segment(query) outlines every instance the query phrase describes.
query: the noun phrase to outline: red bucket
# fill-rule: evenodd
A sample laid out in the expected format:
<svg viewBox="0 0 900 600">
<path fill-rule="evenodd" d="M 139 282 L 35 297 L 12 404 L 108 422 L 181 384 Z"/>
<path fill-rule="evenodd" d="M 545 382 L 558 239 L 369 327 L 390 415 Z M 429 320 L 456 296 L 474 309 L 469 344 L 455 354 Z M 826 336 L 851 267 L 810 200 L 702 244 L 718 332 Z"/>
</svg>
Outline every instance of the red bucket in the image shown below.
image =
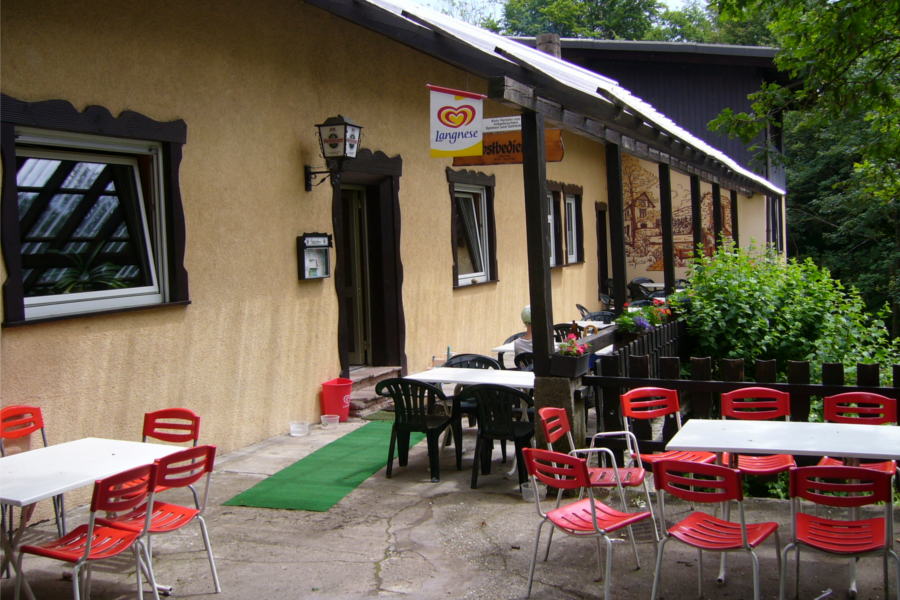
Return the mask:
<svg viewBox="0 0 900 600">
<path fill-rule="evenodd" d="M 321 409 L 323 414 L 330 414 L 339 415 L 341 423 L 347 421 L 349 414 L 350 402 L 352 387 L 352 380 L 343 378 L 336 378 L 322 383 Z"/>
</svg>

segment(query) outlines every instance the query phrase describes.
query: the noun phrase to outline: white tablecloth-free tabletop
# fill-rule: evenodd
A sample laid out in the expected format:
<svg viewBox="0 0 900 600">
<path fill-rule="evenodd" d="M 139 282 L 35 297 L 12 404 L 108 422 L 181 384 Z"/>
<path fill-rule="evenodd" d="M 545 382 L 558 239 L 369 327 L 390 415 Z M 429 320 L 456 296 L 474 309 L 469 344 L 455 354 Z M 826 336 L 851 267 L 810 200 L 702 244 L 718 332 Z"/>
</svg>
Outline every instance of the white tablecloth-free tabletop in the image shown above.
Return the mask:
<svg viewBox="0 0 900 600">
<path fill-rule="evenodd" d="M 489 369 L 478 369 L 443 367 L 439 367 L 407 375 L 406 378 L 433 384 L 455 384 L 472 385 L 485 383 L 505 385 L 522 389 L 534 389 L 534 372 L 524 371 Z"/>
<path fill-rule="evenodd" d="M 0 458 L 0 503 L 16 506 L 26 506 L 68 491 L 93 484 L 96 480 L 131 468 L 150 463 L 159 458 L 184 449 L 180 446 L 96 438 L 84 438 L 77 440 L 31 450 Z"/>
<path fill-rule="evenodd" d="M 689 419 L 665 447 L 670 450 L 693 450 L 719 452 L 765 454 L 782 454 L 881 459 L 900 459 L 900 427 L 889 425 L 874 425 L 771 421 L 723 420 Z"/>
</svg>

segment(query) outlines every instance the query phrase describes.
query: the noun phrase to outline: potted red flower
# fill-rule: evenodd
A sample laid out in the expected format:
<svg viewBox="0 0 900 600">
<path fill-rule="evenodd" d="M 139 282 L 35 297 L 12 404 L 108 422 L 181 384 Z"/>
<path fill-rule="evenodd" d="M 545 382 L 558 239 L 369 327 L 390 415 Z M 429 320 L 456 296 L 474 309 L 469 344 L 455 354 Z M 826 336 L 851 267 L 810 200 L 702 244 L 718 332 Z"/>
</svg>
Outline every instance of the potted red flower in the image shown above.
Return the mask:
<svg viewBox="0 0 900 600">
<path fill-rule="evenodd" d="M 589 368 L 590 355 L 586 344 L 580 343 L 576 334 L 569 334 L 565 340 L 559 345 L 556 352 L 551 356 L 550 373 L 554 376 L 574 378 L 579 377 L 587 372 Z"/>
</svg>

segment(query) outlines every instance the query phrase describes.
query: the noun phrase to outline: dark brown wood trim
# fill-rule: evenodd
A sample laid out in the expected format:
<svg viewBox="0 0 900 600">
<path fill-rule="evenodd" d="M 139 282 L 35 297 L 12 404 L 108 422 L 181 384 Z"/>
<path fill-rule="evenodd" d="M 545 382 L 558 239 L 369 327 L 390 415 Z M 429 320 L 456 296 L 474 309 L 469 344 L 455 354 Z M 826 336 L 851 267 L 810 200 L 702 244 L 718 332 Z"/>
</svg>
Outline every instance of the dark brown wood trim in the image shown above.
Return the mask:
<svg viewBox="0 0 900 600">
<path fill-rule="evenodd" d="M 370 250 L 374 247 L 371 267 L 377 270 L 379 295 L 372 298 L 372 322 L 378 322 L 378 327 L 373 326 L 373 336 L 380 338 L 372 341 L 380 347 L 370 355 L 374 363 L 384 365 L 400 365 L 402 373 L 406 373 L 407 361 L 405 350 L 405 312 L 403 302 L 403 267 L 400 249 L 401 223 L 399 196 L 400 179 L 402 175 L 402 156 L 389 157 L 385 153 L 362 148 L 356 158 L 344 162 L 337 185 L 332 186 L 332 218 L 336 248 L 342 247 L 340 240 L 347 235 L 341 197 L 341 184 L 364 185 L 367 190 L 367 201 L 371 201 L 374 207 L 369 212 L 370 224 Z M 348 342 L 349 336 L 349 301 L 343 293 L 342 286 L 346 271 L 351 268 L 350 257 L 336 253 L 334 283 L 339 305 L 338 330 L 339 357 L 342 376 L 349 374 Z M 371 234 L 372 230 L 377 231 L 377 240 Z"/>
<path fill-rule="evenodd" d="M 496 176 L 489 175 L 482 172 L 467 170 L 456 170 L 446 167 L 446 174 L 448 183 L 464 184 L 491 187 L 495 187 Z"/>
<path fill-rule="evenodd" d="M 61 315 L 36 319 L 23 320 L 17 321 L 4 321 L 3 327 L 11 327 L 26 326 L 75 319 L 135 312 L 178 307 L 185 307 L 191 304 L 190 300 L 167 302 L 158 304 L 128 307 L 89 312 L 75 314 Z"/>
<path fill-rule="evenodd" d="M 563 184 L 562 191 L 566 194 L 581 196 L 583 195 L 583 187 L 579 185 L 575 184 Z"/>
<path fill-rule="evenodd" d="M 24 289 L 22 279 L 22 266 L 18 226 L 18 207 L 16 189 L 16 164 L 14 126 L 3 122 L 0 126 L 0 150 L 2 154 L 3 179 L 2 184 L 2 201 L 0 201 L 0 239 L 7 276 L 3 286 L 4 326 L 24 321 Z"/>
<path fill-rule="evenodd" d="M 0 96 L 0 114 L 3 122 L 12 123 L 16 125 L 71 132 L 184 144 L 187 140 L 187 126 L 183 120 L 164 122 L 156 121 L 137 112 L 126 110 L 115 117 L 104 107 L 93 105 L 80 112 L 68 101 L 59 99 L 34 102 L 25 102 L 4 94 Z"/>
</svg>

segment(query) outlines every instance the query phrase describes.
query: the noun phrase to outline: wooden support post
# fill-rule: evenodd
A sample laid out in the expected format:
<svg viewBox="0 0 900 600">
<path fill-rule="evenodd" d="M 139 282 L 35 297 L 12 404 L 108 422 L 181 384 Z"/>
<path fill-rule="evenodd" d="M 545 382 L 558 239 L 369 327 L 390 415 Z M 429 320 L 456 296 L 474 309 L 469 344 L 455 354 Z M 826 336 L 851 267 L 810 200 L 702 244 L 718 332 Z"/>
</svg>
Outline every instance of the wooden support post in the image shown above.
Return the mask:
<svg viewBox="0 0 900 600">
<path fill-rule="evenodd" d="M 552 341 L 552 299 L 549 268 L 549 225 L 546 218 L 548 211 L 546 184 L 544 136 L 544 120 L 541 114 L 525 110 L 522 115 L 523 161 L 523 175 L 525 206 L 529 292 L 532 320 L 534 363 L 534 371 L 537 377 L 549 375 L 550 354 L 553 350 Z"/>
<path fill-rule="evenodd" d="M 693 244 L 692 255 L 703 242 L 702 231 L 702 200 L 700 182 L 700 177 L 693 174 L 690 178 L 691 202 L 691 215 Z"/>
<path fill-rule="evenodd" d="M 617 314 L 622 312 L 627 299 L 625 294 L 627 282 L 627 274 L 624 229 L 624 210 L 621 149 L 619 145 L 610 142 L 606 144 L 606 165 L 609 211 L 611 256 L 612 260 L 612 274 L 614 285 L 612 292 L 615 308 Z"/>
<path fill-rule="evenodd" d="M 674 266 L 674 244 L 671 182 L 669 165 L 663 163 L 659 165 L 659 181 L 662 239 L 663 267 L 666 294 L 670 294 L 674 292 L 675 271 Z"/>
<path fill-rule="evenodd" d="M 736 247 L 739 247 L 739 230 L 738 207 L 738 194 L 736 190 L 731 190 L 730 194 L 731 214 L 731 222 L 732 238 Z"/>
<path fill-rule="evenodd" d="M 723 224 L 721 198 L 721 191 L 719 183 L 712 183 L 712 190 L 713 216 L 713 227 L 715 248 L 721 247 Z"/>
</svg>

